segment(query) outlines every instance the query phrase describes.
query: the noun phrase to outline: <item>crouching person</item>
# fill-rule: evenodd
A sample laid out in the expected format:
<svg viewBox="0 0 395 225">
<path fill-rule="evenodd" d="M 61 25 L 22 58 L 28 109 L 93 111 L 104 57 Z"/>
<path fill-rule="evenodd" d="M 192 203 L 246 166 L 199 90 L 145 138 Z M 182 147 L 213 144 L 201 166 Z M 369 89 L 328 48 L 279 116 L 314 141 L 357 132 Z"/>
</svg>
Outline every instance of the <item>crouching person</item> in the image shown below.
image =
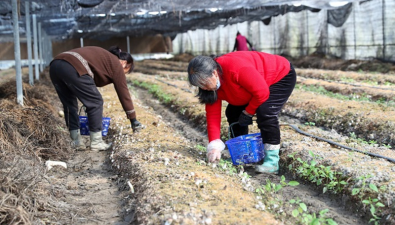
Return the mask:
<svg viewBox="0 0 395 225">
<path fill-rule="evenodd" d="M 129 53 L 123 52 L 115 45 L 108 50 L 94 46 L 88 46 L 71 50 L 61 53 L 53 58 L 50 64 L 50 78 L 63 105 L 66 124 L 69 130 L 73 146 L 78 149 L 86 149 L 85 145 L 82 140 L 80 133 L 80 128 L 77 98 L 86 108 L 86 112 L 88 117 L 90 134 L 90 149 L 94 151 L 100 151 L 109 149 L 112 144 L 105 143 L 102 138 L 102 127 L 103 99 L 97 87 L 102 87 L 112 83 L 128 119 L 130 120 L 133 131 L 137 131 L 141 129 L 142 125 L 136 118 L 136 114 L 134 107 L 128 88 L 125 74 L 131 72 L 134 67 L 133 57 Z"/>
<path fill-rule="evenodd" d="M 237 51 L 217 57 L 198 56 L 191 60 L 188 67 L 188 78 L 190 83 L 195 86 L 199 87 L 198 96 L 200 102 L 205 104 L 207 123 L 207 128 L 209 143 L 207 147 L 207 156 L 209 162 L 215 162 L 221 159 L 221 151 L 225 149 L 225 145 L 220 139 L 221 113 L 221 105 L 223 99 L 229 103 L 225 112 L 229 125 L 236 122 L 240 122 L 233 126 L 234 137 L 242 135 L 248 134 L 248 125 L 252 124 L 252 117 L 256 114 L 258 127 L 261 132 L 262 139 L 264 146 L 265 158 L 263 164 L 256 166 L 256 171 L 260 173 L 278 173 L 279 169 L 280 132 L 278 115 L 294 89 L 296 81 L 296 73 L 289 61 L 283 57 L 266 53 L 253 51 Z"/>
</svg>

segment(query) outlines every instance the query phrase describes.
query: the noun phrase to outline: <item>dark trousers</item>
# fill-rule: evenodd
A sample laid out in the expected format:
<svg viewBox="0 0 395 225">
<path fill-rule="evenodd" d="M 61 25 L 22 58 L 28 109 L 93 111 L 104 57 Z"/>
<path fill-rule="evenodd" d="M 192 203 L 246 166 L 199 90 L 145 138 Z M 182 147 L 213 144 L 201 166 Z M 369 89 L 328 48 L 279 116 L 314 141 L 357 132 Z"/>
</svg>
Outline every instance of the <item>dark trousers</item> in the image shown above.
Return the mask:
<svg viewBox="0 0 395 225">
<path fill-rule="evenodd" d="M 85 107 L 89 123 L 89 130 L 93 132 L 97 132 L 102 130 L 103 99 L 95 84 L 94 79 L 87 74 L 80 76 L 72 65 L 63 60 L 54 60 L 50 66 L 50 78 L 63 105 L 66 125 L 71 130 L 76 130 L 80 128 L 77 97 Z"/>
<path fill-rule="evenodd" d="M 284 77 L 283 79 L 269 87 L 270 93 L 269 98 L 263 104 L 259 106 L 256 112 L 257 122 L 259 130 L 260 128 L 263 143 L 271 144 L 275 145 L 280 144 L 280 130 L 279 126 L 278 115 L 291 94 L 295 86 L 296 82 L 296 73 L 292 65 L 289 74 Z M 229 125 L 235 122 L 237 122 L 240 115 L 247 105 L 241 106 L 235 106 L 229 104 L 226 109 L 225 114 L 227 118 Z M 242 135 L 248 134 L 248 127 L 242 127 L 236 124 L 232 126 L 235 137 Z"/>
</svg>

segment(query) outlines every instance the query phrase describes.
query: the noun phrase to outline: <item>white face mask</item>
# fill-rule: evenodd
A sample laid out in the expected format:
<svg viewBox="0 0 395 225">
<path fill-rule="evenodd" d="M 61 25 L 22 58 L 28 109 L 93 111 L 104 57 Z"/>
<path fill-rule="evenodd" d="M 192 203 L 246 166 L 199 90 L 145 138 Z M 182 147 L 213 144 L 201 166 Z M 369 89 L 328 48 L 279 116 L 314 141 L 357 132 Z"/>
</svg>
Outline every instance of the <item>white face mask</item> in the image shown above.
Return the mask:
<svg viewBox="0 0 395 225">
<path fill-rule="evenodd" d="M 219 78 L 217 80 L 216 86 L 216 90 L 218 90 L 220 88 L 221 84 Z"/>
</svg>

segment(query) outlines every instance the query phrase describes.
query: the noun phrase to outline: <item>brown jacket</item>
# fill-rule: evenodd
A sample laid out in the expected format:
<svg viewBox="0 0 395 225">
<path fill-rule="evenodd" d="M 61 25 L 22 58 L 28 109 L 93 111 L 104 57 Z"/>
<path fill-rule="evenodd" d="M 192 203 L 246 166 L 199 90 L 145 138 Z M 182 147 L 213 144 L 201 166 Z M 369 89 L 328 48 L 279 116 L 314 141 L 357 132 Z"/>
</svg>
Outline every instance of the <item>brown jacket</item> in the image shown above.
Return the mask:
<svg viewBox="0 0 395 225">
<path fill-rule="evenodd" d="M 100 47 L 92 46 L 86 46 L 88 47 L 77 48 L 61 53 L 53 58 L 64 60 L 71 64 L 77 71 L 80 76 L 87 74 L 93 78 L 97 87 L 101 87 L 113 83 L 119 99 L 129 119 L 136 118 L 133 104 L 130 93 L 127 86 L 126 76 L 120 63 L 118 57 L 111 53 L 107 50 Z"/>
</svg>

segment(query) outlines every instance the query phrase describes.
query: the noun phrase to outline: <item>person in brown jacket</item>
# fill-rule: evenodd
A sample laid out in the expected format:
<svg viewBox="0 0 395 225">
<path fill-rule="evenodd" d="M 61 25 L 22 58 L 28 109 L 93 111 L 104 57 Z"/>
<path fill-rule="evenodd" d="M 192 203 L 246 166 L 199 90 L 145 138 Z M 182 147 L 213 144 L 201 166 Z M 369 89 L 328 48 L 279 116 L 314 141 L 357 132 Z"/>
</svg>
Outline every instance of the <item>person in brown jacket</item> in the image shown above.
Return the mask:
<svg viewBox="0 0 395 225">
<path fill-rule="evenodd" d="M 127 117 L 130 121 L 134 132 L 140 130 L 143 126 L 136 118 L 136 114 L 130 93 L 129 92 L 125 74 L 131 72 L 134 68 L 133 57 L 128 53 L 121 51 L 118 47 L 114 46 L 107 50 L 100 47 L 92 46 L 88 46 L 70 50 L 59 54 L 50 62 L 50 78 L 63 105 L 66 125 L 69 129 L 73 147 L 80 149 L 85 149 L 86 147 L 81 138 L 77 98 L 85 107 L 89 122 L 90 138 L 90 149 L 94 151 L 108 150 L 112 145 L 105 143 L 102 139 L 102 127 L 103 99 L 97 87 L 102 87 L 112 83 L 115 89 Z"/>
</svg>

